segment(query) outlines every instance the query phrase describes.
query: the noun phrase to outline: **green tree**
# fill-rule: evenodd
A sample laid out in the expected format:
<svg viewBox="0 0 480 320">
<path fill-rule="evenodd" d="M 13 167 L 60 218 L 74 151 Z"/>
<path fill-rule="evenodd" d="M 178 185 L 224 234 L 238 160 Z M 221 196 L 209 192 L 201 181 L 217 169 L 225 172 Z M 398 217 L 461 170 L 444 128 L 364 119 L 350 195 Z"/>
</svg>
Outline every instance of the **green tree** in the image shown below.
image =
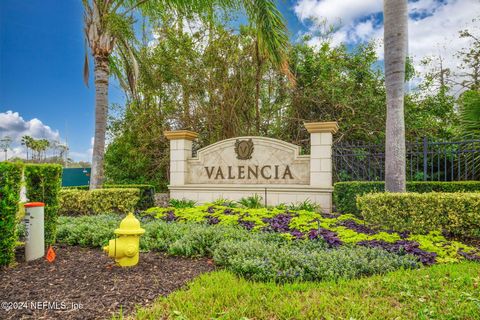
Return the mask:
<svg viewBox="0 0 480 320">
<path fill-rule="evenodd" d="M 301 145 L 307 149 L 309 145 L 309 134 L 303 129 L 303 123 L 307 121 L 338 121 L 340 129 L 335 138 L 336 142 L 343 141 L 364 141 L 374 143 L 382 143 L 384 138 L 385 118 L 385 92 L 382 72 L 375 65 L 377 61 L 374 44 L 361 45 L 352 50 L 344 46 L 332 47 L 328 41 L 323 42 L 318 49 L 308 45 L 308 37 L 303 42 L 294 46 L 290 54 L 290 62 L 296 81 L 296 86 L 287 90 L 286 107 L 281 110 L 277 125 L 273 127 L 270 134 Z"/>
<path fill-rule="evenodd" d="M 421 75 L 412 70 L 411 78 L 415 77 L 422 80 L 417 87 L 406 94 L 405 99 L 405 111 L 406 137 L 409 142 L 419 138 L 424 137 L 437 140 L 451 140 L 455 135 L 455 128 L 458 122 L 458 116 L 455 110 L 456 98 L 453 94 L 453 74 L 449 68 L 444 67 L 444 58 L 440 56 L 433 56 L 422 59 L 421 64 L 425 71 Z"/>
<path fill-rule="evenodd" d="M 25 135 L 26 136 L 22 136 L 21 143 L 23 145 L 26 147 L 26 154 L 27 162 L 29 159 L 29 150 L 32 149 L 32 144 L 33 138 L 31 136 Z"/>
<path fill-rule="evenodd" d="M 460 37 L 470 40 L 471 42 L 468 48 L 464 48 L 457 53 L 457 55 L 461 60 L 460 71 L 458 75 L 461 80 L 459 83 L 464 89 L 471 90 L 480 90 L 480 38 L 478 34 L 475 34 L 475 31 L 480 31 L 478 27 L 477 28 L 467 29 L 460 31 Z M 471 21 L 475 23 L 479 20 L 478 18 Z"/>
<path fill-rule="evenodd" d="M 151 18 L 161 16 L 162 13 L 173 10 L 182 13 L 211 13 L 207 17 L 211 18 L 216 6 L 237 9 L 242 5 L 257 31 L 260 49 L 268 54 L 272 61 L 279 65 L 286 66 L 286 50 L 288 43 L 288 38 L 285 25 L 280 13 L 276 7 L 274 1 L 268 0 L 244 0 L 240 2 L 227 0 L 210 0 L 206 1 L 192 0 L 177 0 L 161 1 L 149 0 L 128 1 L 118 0 L 114 1 L 106 0 L 83 0 L 85 11 L 85 36 L 94 60 L 96 98 L 95 107 L 95 130 L 90 188 L 94 189 L 102 186 L 104 175 L 103 166 L 104 158 L 106 125 L 108 113 L 108 87 L 110 71 L 109 66 L 110 58 L 114 49 L 118 48 L 121 56 L 128 57 L 133 63 L 135 59 L 129 42 L 134 38 L 132 12 L 135 8 L 144 7 L 144 13 L 149 14 Z M 134 70 L 127 75 L 130 85 L 134 86 L 136 69 L 134 62 L 129 70 Z M 88 80 L 88 63 L 86 63 L 84 78 Z"/>
</svg>

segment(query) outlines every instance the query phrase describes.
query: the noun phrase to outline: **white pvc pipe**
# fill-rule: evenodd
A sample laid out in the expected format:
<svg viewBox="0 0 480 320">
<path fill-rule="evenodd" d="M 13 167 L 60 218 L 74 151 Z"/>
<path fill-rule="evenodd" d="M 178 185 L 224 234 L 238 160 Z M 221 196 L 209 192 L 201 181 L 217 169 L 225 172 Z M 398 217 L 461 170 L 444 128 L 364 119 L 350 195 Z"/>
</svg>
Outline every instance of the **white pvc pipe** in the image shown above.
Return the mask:
<svg viewBox="0 0 480 320">
<path fill-rule="evenodd" d="M 44 225 L 44 204 L 39 202 L 34 203 L 29 203 L 25 204 L 25 218 L 26 232 L 25 253 L 25 257 L 26 261 L 31 261 L 43 257 L 45 254 Z"/>
</svg>

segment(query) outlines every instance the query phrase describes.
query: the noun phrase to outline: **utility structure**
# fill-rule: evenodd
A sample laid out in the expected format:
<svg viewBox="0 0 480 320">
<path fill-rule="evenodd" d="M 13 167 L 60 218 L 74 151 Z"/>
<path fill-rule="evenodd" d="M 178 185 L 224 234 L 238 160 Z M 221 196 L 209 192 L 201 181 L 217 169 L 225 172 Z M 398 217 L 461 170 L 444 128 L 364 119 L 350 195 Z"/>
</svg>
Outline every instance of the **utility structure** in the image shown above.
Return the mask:
<svg viewBox="0 0 480 320">
<path fill-rule="evenodd" d="M 137 265 L 139 260 L 139 244 L 140 236 L 146 231 L 141 228 L 139 220 L 130 212 L 121 222 L 119 227 L 113 232 L 118 236 L 115 238 L 110 240 L 108 245 L 102 249 L 107 253 L 109 257 L 114 258 L 117 265 L 124 267 L 128 267 Z"/>
<path fill-rule="evenodd" d="M 12 138 L 8 136 L 6 136 L 0 139 L 0 149 L 4 151 L 4 156 L 5 156 L 4 160 L 7 161 L 7 153 L 9 148 L 10 150 L 11 141 L 12 143 Z"/>
</svg>

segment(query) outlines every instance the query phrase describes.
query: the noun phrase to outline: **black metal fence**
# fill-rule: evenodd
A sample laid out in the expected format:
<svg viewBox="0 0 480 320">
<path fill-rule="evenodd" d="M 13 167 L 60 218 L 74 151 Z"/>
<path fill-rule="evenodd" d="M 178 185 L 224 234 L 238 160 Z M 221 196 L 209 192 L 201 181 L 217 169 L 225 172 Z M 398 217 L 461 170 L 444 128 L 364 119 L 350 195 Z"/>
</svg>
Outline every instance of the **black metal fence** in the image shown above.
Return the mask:
<svg viewBox="0 0 480 320">
<path fill-rule="evenodd" d="M 437 142 L 424 138 L 406 144 L 407 180 L 418 181 L 439 181 L 480 180 L 480 140 L 469 140 L 453 142 Z M 368 181 L 384 181 L 385 149 L 384 144 L 368 144 L 360 143 L 338 143 L 333 145 L 333 171 L 334 181 L 349 181 L 353 180 Z"/>
</svg>

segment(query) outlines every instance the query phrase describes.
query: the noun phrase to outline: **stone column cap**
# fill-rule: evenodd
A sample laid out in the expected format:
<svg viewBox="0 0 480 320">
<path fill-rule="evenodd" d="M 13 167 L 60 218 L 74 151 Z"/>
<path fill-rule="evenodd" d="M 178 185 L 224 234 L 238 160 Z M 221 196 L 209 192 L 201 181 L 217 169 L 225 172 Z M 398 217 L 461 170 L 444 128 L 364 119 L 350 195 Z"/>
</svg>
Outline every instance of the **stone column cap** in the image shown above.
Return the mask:
<svg viewBox="0 0 480 320">
<path fill-rule="evenodd" d="M 194 140 L 198 137 L 198 133 L 192 131 L 186 130 L 175 130 L 173 131 L 166 131 L 164 132 L 164 136 L 169 140 L 180 140 L 180 139 L 193 141 Z"/>
<path fill-rule="evenodd" d="M 306 128 L 309 133 L 330 133 L 334 134 L 338 131 L 339 127 L 337 122 L 333 121 L 334 122 L 316 122 L 304 123 L 305 128 Z"/>
</svg>

